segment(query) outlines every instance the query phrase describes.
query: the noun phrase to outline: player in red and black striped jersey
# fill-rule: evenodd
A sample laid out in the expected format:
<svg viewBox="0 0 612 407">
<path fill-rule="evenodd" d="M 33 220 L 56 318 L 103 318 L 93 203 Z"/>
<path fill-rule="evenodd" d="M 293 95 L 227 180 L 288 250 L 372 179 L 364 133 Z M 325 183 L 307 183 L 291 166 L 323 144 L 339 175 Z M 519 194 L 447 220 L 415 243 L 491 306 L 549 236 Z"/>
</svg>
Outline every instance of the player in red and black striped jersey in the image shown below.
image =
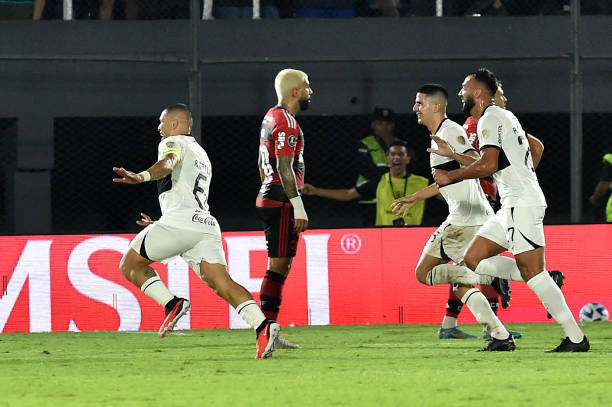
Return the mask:
<svg viewBox="0 0 612 407">
<path fill-rule="evenodd" d="M 278 169 L 278 156 L 285 156 L 293 159 L 292 169 L 295 175 L 295 180 L 299 191 L 303 189 L 305 167 L 303 158 L 304 138 L 301 128 L 293 115 L 285 108 L 279 105 L 268 110 L 262 122 L 260 134 L 260 148 L 259 161 L 262 184 L 256 202 L 257 207 L 266 208 L 272 208 L 281 207 L 290 200 L 285 192 Z"/>
<path fill-rule="evenodd" d="M 299 193 L 303 187 L 305 166 L 303 158 L 304 136 L 295 118 L 297 113 L 308 108 L 312 91 L 307 76 L 304 72 L 292 69 L 285 69 L 278 73 L 275 80 L 275 88 L 279 104 L 266 112 L 261 127 L 258 165 L 262 184 L 256 201 L 257 211 L 263 222 L 268 254 L 268 266 L 260 291 L 261 309 L 267 317 L 276 320 L 280 309 L 283 285 L 290 271 L 292 260 L 296 253 L 299 233 L 305 231 L 308 225 L 308 219 Z M 279 338 L 276 343 L 278 348 L 292 348 L 299 347 Z"/>
</svg>

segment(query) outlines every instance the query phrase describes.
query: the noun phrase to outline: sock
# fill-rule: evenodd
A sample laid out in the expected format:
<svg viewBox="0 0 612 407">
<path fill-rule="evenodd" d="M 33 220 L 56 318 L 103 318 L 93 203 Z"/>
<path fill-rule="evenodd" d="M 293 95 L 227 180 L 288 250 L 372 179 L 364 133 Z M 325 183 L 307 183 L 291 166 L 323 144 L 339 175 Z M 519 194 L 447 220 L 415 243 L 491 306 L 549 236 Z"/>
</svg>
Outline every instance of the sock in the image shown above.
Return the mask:
<svg viewBox="0 0 612 407">
<path fill-rule="evenodd" d="M 449 294 L 446 306 L 446 313 L 443 319 L 441 327 L 445 329 L 452 328 L 457 326 L 457 318 L 461 311 L 463 304 L 459 298 L 455 295 L 452 284 L 449 287 Z"/>
<path fill-rule="evenodd" d="M 235 308 L 238 313 L 246 323 L 250 325 L 253 329 L 257 330 L 262 324 L 266 320 L 265 316 L 254 300 L 248 300 L 236 306 Z"/>
<path fill-rule="evenodd" d="M 583 340 L 584 335 L 578 326 L 565 301 L 563 294 L 559 288 L 554 282 L 547 271 L 545 270 L 530 279 L 527 284 L 536 294 L 548 311 L 563 328 L 567 337 L 574 343 L 578 343 Z"/>
<path fill-rule="evenodd" d="M 164 307 L 175 297 L 161 280 L 158 274 L 157 276 L 152 277 L 145 281 L 141 287 L 143 293 L 151 298 L 159 304 Z"/>
<path fill-rule="evenodd" d="M 496 339 L 506 339 L 509 337 L 509 333 L 491 309 L 487 300 L 483 294 L 477 288 L 470 288 L 460 300 L 465 304 L 466 304 L 479 323 L 483 325 L 491 334 L 492 337 Z"/>
<path fill-rule="evenodd" d="M 480 290 L 487 299 L 493 312 L 497 315 L 497 313 L 499 306 L 499 295 L 495 289 L 492 286 L 488 285 L 481 285 Z"/>
<path fill-rule="evenodd" d="M 466 267 L 453 264 L 442 264 L 434 267 L 429 271 L 426 277 L 426 284 L 431 286 L 432 285 L 444 284 L 448 283 L 457 284 L 474 285 L 479 283 L 479 276 L 468 268 Z"/>
<path fill-rule="evenodd" d="M 279 313 L 281 302 L 283 286 L 286 279 L 286 277 L 274 272 L 271 270 L 267 270 L 261 286 L 260 293 L 261 310 L 266 318 L 276 321 Z"/>
<path fill-rule="evenodd" d="M 457 319 L 458 318 L 446 315 L 445 315 L 442 322 L 441 327 L 441 328 L 446 329 L 455 328 L 457 325 Z"/>
<path fill-rule="evenodd" d="M 492 276 L 507 280 L 520 281 L 524 281 L 514 259 L 507 257 L 498 255 L 493 257 L 481 260 L 475 270 L 477 274 Z"/>
</svg>

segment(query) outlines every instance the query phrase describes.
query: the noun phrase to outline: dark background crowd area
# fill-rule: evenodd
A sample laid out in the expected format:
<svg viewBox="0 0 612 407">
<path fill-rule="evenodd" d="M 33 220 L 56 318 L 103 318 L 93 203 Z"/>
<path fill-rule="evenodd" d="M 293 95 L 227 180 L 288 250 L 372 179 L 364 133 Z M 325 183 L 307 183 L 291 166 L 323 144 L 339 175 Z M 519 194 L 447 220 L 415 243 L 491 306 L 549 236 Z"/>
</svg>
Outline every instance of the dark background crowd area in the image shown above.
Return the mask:
<svg viewBox="0 0 612 407">
<path fill-rule="evenodd" d="M 57 118 L 54 125 L 55 163 L 51 179 L 53 233 L 85 233 L 113 231 L 136 231 L 140 211 L 156 217 L 160 215 L 155 183 L 149 183 L 137 186 L 128 186 L 112 183 L 114 165 L 140 172 L 155 162 L 159 136 L 156 131 L 157 117 L 143 118 Z M 261 116 L 231 117 L 204 117 L 202 143 L 209 155 L 214 169 L 209 200 L 211 211 L 219 220 L 223 230 L 258 230 L 261 226 L 253 206 L 260 184 L 257 166 L 258 138 Z M 368 134 L 370 119 L 368 115 L 354 116 L 297 116 L 305 134 L 306 182 L 329 188 L 352 188 L 356 182 L 355 151 L 359 139 Z M 547 224 L 567 224 L 570 218 L 569 151 L 569 115 L 545 113 L 518 114 L 525 129 L 542 140 L 545 146 L 543 158 L 537 172 L 549 206 L 545 220 Z M 305 205 L 308 211 L 312 228 L 361 227 L 361 221 L 356 202 L 338 202 L 316 197 L 305 197 Z M 397 116 L 396 135 L 416 149 L 416 158 L 410 168 L 414 173 L 430 177 L 429 158 L 426 149 L 429 145 L 428 130 L 417 124 L 414 114 L 402 114 Z M 583 143 L 585 222 L 603 222 L 601 210 L 590 210 L 587 198 L 597 181 L 601 165 L 601 144 L 586 136 Z M 436 226 L 447 216 L 447 206 L 442 202 L 431 198 L 427 203 L 423 226 Z M 598 128 L 609 128 L 612 124 L 612 114 L 585 114 L 585 122 L 598 123 Z M 450 115 L 452 119 L 462 124 L 466 116 Z M 87 143 L 81 143 L 83 134 L 88 134 Z"/>
<path fill-rule="evenodd" d="M 431 0 L 275 0 L 261 0 L 262 18 L 333 18 L 436 16 L 436 1 Z M 73 19 L 188 19 L 190 14 L 190 5 L 188 0 L 73 0 Z M 570 11 L 570 0 L 444 0 L 442 9 L 444 16 L 523 16 L 546 15 L 568 15 Z M 213 0 L 212 18 L 233 18 L 223 11 L 230 7 L 247 8 L 252 7 L 252 0 Z M 594 14 L 612 14 L 612 0 L 581 0 L 581 13 L 585 15 Z M 35 0 L 44 3 L 43 19 L 61 19 L 63 14 L 63 0 Z M 12 0 L 2 0 L 0 4 L 0 9 L 5 5 L 10 4 Z"/>
</svg>

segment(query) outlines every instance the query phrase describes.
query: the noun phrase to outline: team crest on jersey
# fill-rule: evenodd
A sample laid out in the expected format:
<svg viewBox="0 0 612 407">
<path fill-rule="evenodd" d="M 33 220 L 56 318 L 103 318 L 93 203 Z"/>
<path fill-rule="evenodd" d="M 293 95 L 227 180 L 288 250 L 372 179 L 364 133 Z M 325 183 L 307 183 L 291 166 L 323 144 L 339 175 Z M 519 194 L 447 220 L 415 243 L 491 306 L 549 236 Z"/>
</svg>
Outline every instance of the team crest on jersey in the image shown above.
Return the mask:
<svg viewBox="0 0 612 407">
<path fill-rule="evenodd" d="M 485 139 L 489 137 L 490 135 L 490 130 L 488 129 L 483 129 L 482 134 Z"/>
<path fill-rule="evenodd" d="M 290 147 L 295 147 L 297 143 L 297 140 L 295 136 L 291 135 L 291 137 L 290 135 L 287 142 Z"/>
<path fill-rule="evenodd" d="M 173 148 L 175 144 L 174 142 L 167 142 L 166 145 L 167 148 Z"/>
<path fill-rule="evenodd" d="M 463 136 L 459 136 L 458 135 L 457 140 L 461 145 L 465 145 L 466 143 L 466 141 L 464 137 Z"/>
</svg>

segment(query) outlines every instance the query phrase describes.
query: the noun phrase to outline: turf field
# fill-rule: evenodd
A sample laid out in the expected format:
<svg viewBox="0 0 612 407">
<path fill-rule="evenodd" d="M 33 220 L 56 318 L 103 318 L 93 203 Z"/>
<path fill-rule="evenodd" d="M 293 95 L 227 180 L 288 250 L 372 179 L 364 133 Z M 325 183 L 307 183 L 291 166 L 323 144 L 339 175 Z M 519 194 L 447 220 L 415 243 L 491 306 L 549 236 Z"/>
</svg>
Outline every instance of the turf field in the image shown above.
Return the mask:
<svg viewBox="0 0 612 407">
<path fill-rule="evenodd" d="M 208 330 L 179 332 L 161 341 L 153 332 L 107 332 L 0 335 L 0 406 L 71 406 L 94 405 L 121 406 L 330 406 L 339 405 L 362 406 L 612 406 L 612 323 L 589 323 L 583 327 L 591 342 L 591 352 L 580 354 L 547 354 L 543 352 L 560 344 L 561 330 L 557 324 L 509 324 L 508 328 L 524 333 L 514 353 L 476 353 L 485 344 L 483 340 L 438 340 L 435 325 L 386 325 L 307 327 L 284 328 L 283 336 L 302 345 L 301 350 L 278 350 L 270 360 L 254 360 L 254 332 L 245 330 Z M 480 326 L 464 324 L 463 329 L 473 334 L 480 334 Z"/>
</svg>

